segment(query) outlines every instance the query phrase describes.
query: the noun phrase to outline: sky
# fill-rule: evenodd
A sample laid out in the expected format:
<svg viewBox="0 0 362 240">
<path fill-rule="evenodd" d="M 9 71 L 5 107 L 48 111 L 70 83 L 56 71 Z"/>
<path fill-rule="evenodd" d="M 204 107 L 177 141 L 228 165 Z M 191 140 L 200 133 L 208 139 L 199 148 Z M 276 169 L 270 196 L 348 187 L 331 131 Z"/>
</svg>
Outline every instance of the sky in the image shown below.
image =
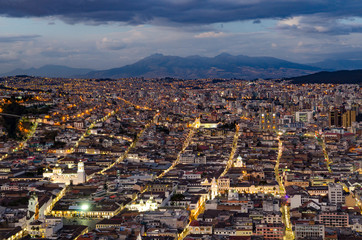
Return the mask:
<svg viewBox="0 0 362 240">
<path fill-rule="evenodd" d="M 236 55 L 261 56 L 270 56 L 300 63 L 312 63 L 327 59 L 362 59 L 362 1 L 358 0 L 55 0 L 0 0 L 0 72 L 7 72 L 17 68 L 39 67 L 48 64 L 53 64 L 96 69 L 107 69 L 133 63 L 154 53 L 182 56 L 198 55 L 212 57 L 224 52 Z"/>
</svg>

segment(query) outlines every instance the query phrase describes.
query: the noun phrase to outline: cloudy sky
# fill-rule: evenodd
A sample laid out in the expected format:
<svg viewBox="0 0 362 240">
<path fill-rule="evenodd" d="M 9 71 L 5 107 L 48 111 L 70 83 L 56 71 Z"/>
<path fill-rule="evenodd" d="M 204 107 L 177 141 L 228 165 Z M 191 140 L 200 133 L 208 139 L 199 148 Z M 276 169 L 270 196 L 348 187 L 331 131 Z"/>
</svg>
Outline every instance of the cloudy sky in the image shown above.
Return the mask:
<svg viewBox="0 0 362 240">
<path fill-rule="evenodd" d="M 195 55 L 212 56 L 225 52 L 235 55 L 264 56 L 271 56 L 301 63 L 310 63 L 329 58 L 352 59 L 362 59 L 362 1 L 358 0 L 53 0 L 0 0 L 0 72 L 6 72 L 18 67 L 22 68 L 37 67 L 47 64 L 57 64 L 75 67 L 86 67 L 96 69 L 103 69 L 122 66 L 136 61 L 154 53 L 183 56 Z"/>
</svg>

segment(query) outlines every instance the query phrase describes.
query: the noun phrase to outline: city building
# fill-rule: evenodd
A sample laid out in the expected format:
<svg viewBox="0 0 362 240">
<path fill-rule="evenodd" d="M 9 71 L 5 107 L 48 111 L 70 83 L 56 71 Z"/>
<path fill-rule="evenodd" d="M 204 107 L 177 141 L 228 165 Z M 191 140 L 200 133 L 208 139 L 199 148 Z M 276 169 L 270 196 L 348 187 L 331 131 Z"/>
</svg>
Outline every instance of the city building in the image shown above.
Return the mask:
<svg viewBox="0 0 362 240">
<path fill-rule="evenodd" d="M 343 190 L 343 186 L 341 184 L 333 183 L 329 183 L 328 186 L 328 199 L 330 203 L 335 205 L 339 204 L 343 204 L 344 202 Z"/>
<path fill-rule="evenodd" d="M 319 223 L 322 224 L 327 227 L 347 227 L 349 223 L 349 216 L 347 213 L 343 212 L 321 212 L 319 215 Z"/>
<path fill-rule="evenodd" d="M 324 225 L 316 224 L 296 224 L 295 227 L 295 237 L 297 240 L 300 239 L 319 239 L 317 238 L 324 239 L 325 237 L 325 229 Z"/>
<path fill-rule="evenodd" d="M 305 111 L 301 112 L 299 111 L 295 113 L 295 116 L 296 122 L 310 123 L 313 119 L 313 112 L 311 111 Z"/>
<path fill-rule="evenodd" d="M 79 184 L 86 182 L 86 174 L 84 168 L 84 162 L 80 161 L 79 161 L 77 166 L 77 170 L 76 172 L 70 171 L 65 171 L 58 165 L 57 165 L 53 168 L 52 172 L 48 171 L 47 171 L 43 173 L 43 177 L 51 179 L 54 183 L 63 183 L 67 185 L 71 184 L 71 183 L 76 185 Z"/>
</svg>

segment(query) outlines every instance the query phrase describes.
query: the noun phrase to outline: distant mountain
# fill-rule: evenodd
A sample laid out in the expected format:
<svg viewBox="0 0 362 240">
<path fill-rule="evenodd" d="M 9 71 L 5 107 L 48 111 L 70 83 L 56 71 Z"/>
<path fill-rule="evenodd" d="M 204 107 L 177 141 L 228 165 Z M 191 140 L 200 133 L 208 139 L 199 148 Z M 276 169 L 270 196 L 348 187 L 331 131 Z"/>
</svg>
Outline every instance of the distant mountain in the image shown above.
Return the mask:
<svg viewBox="0 0 362 240">
<path fill-rule="evenodd" d="M 321 83 L 342 84 L 361 84 L 362 82 L 362 70 L 341 70 L 343 71 L 327 72 L 325 71 L 312 74 L 303 76 L 295 77 L 287 79 L 287 80 L 291 80 L 291 82 L 296 84 L 313 83 Z"/>
<path fill-rule="evenodd" d="M 84 68 L 73 68 L 65 66 L 57 65 L 45 65 L 45 66 L 38 68 L 20 69 L 16 69 L 10 72 L 0 74 L 0 76 L 5 76 L 26 75 L 33 76 L 48 77 L 52 77 L 69 78 L 78 75 L 82 75 L 94 70 L 90 69 Z"/>
<path fill-rule="evenodd" d="M 296 76 L 313 73 L 321 69 L 316 67 L 304 65 L 270 57 L 250 57 L 241 55 L 235 56 L 224 53 L 212 58 L 196 56 L 183 57 L 173 56 L 165 56 L 161 54 L 155 54 L 145 58 L 135 63 L 118 68 L 114 68 L 107 70 L 90 72 L 82 76 L 85 78 L 114 78 L 137 77 L 153 78 L 170 77 L 187 79 L 204 78 L 235 78 L 244 79 L 267 78 L 276 78 Z"/>
<path fill-rule="evenodd" d="M 320 68 L 326 70 L 334 70 L 332 71 L 341 70 L 349 70 L 362 69 L 362 60 L 358 60 L 334 59 L 327 59 L 325 60 L 320 62 L 309 64 L 308 65 Z"/>
</svg>

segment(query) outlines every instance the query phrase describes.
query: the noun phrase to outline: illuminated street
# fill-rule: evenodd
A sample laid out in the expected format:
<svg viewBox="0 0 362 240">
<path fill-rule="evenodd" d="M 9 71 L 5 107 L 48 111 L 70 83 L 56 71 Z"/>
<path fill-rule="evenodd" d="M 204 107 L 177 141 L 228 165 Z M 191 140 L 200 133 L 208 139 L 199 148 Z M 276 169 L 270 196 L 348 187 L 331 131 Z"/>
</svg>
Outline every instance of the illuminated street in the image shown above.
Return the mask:
<svg viewBox="0 0 362 240">
<path fill-rule="evenodd" d="M 107 167 L 104 168 L 98 172 L 92 174 L 88 176 L 87 175 L 86 181 L 88 181 L 98 174 L 102 174 L 113 167 L 117 164 L 121 162 L 126 158 L 129 151 L 136 146 L 137 142 L 139 138 L 147 128 L 151 126 L 156 121 L 158 116 L 159 116 L 159 113 L 156 113 L 152 120 L 144 126 L 144 128 L 140 131 L 135 139 L 132 143 L 127 149 L 125 153 L 121 156 L 113 163 Z M 106 121 L 108 118 L 116 113 L 116 111 L 112 111 L 112 112 L 108 114 L 102 118 L 97 120 L 91 124 L 89 128 L 87 130 L 77 142 L 76 147 L 79 142 L 83 140 L 84 137 L 88 135 L 89 130 L 93 128 L 95 124 L 95 123 L 100 122 Z M 60 195 L 55 199 L 54 199 L 50 208 L 46 213 L 50 214 L 52 207 L 64 196 L 66 188 L 64 188 Z M 137 197 L 131 201 L 131 203 L 137 199 Z M 126 206 L 119 210 L 122 211 Z M 142 193 L 141 191 L 140 196 Z"/>
<path fill-rule="evenodd" d="M 330 160 L 326 145 L 325 139 L 324 137 L 320 137 L 320 139 L 316 133 L 316 137 L 317 141 L 321 146 L 323 150 L 323 152 L 327 167 L 329 172 L 332 173 L 332 170 L 330 166 L 333 162 Z M 361 201 L 353 191 L 350 192 L 350 193 L 356 202 L 356 208 L 357 206 L 360 210 L 361 215 L 362 213 L 362 203 Z M 348 187 L 347 189 L 343 189 L 347 192 L 349 192 L 349 191 Z"/>
<path fill-rule="evenodd" d="M 157 178 L 161 178 L 165 176 L 167 173 L 173 169 L 179 164 L 181 155 L 182 155 L 189 145 L 192 140 L 193 135 L 194 137 L 195 132 L 200 126 L 200 119 L 198 116 L 189 128 L 189 131 L 187 136 L 183 144 L 183 146 L 181 150 L 178 154 L 176 159 L 169 168 L 162 172 Z"/>
<path fill-rule="evenodd" d="M 278 154 L 275 167 L 275 173 L 276 179 L 279 185 L 279 194 L 283 200 L 284 199 L 286 198 L 286 193 L 284 185 L 281 177 L 280 174 L 279 168 L 280 160 L 283 154 L 283 142 L 281 138 L 281 134 L 279 134 L 278 139 Z M 283 222 L 285 225 L 285 234 L 284 239 L 288 240 L 293 239 L 295 238 L 294 233 L 292 229 L 292 224 L 290 219 L 290 215 L 289 208 L 285 202 L 281 209 Z"/>
<path fill-rule="evenodd" d="M 96 173 L 95 173 L 92 175 L 88 176 L 87 180 L 91 179 L 95 174 L 102 174 L 113 167 L 117 164 L 124 161 L 128 155 L 128 154 L 136 145 L 141 135 L 151 126 L 156 122 L 159 115 L 159 113 L 156 113 L 152 120 L 153 121 L 148 122 L 144 127 L 137 135 L 136 137 L 131 144 L 127 149 L 123 155 L 119 157 L 116 161 L 109 166 Z"/>
<path fill-rule="evenodd" d="M 90 125 L 78 139 L 75 143 L 74 146 L 69 149 L 69 151 L 67 151 L 67 155 L 66 155 L 62 158 L 61 158 L 57 161 L 59 162 L 65 158 L 68 154 L 71 154 L 75 152 L 75 150 L 78 146 L 81 141 L 83 141 L 86 136 L 89 135 L 91 129 L 93 129 L 96 123 L 100 123 L 105 121 L 115 114 L 120 110 L 118 109 L 109 113 L 101 118 L 94 121 L 90 124 Z"/>
<path fill-rule="evenodd" d="M 331 235 L 329 229 L 337 229 L 333 234 L 342 239 L 348 233 L 351 239 L 357 235 L 361 207 L 360 196 L 360 155 L 362 151 L 359 125 L 353 120 L 358 109 L 349 91 L 357 95 L 359 88 L 353 85 L 295 85 L 284 81 L 260 80 L 253 81 L 202 79 L 183 80 L 170 78 L 160 79 L 125 78 L 117 79 L 57 79 L 19 76 L 6 78 L 8 88 L 0 89 L 3 95 L 1 111 L 11 114 L 18 111 L 6 110 L 12 104 L 23 111 L 24 120 L 15 125 L 9 120 L 0 131 L 2 142 L 0 149 L 2 158 L 0 171 L 2 179 L 0 204 L 3 210 L 3 225 L 15 231 L 12 239 L 17 239 L 25 233 L 30 238 L 45 238 L 64 237 L 73 232 L 78 232 L 73 238 L 105 238 L 126 239 L 171 237 L 177 240 L 207 238 L 224 239 L 232 237 L 282 239 L 297 239 L 326 238 Z M 348 103 L 345 108 L 339 106 L 334 97 Z M 336 214 L 340 220 L 337 226 L 330 226 Z M 38 119 L 32 124 L 25 119 Z M 314 225 L 305 220 L 314 219 Z M 331 101 L 331 106 L 324 104 Z"/>
<path fill-rule="evenodd" d="M 239 125 L 236 125 L 236 128 L 233 141 L 232 147 L 229 159 L 223 172 L 220 176 L 219 178 L 224 176 L 232 166 L 234 162 L 235 154 L 238 146 L 239 130 L 240 129 Z"/>
<path fill-rule="evenodd" d="M 184 229 L 178 236 L 178 240 L 182 240 L 189 235 L 190 231 L 190 224 L 193 220 L 197 219 L 200 214 L 204 212 L 205 208 L 205 202 L 208 200 L 204 198 L 200 198 L 199 201 L 198 207 L 193 211 L 192 212 L 190 217 L 190 221 L 186 227 Z M 233 140 L 229 157 L 226 165 L 224 170 L 221 175 L 220 175 L 216 181 L 217 181 L 227 173 L 228 171 L 232 166 L 234 162 L 234 158 L 237 148 L 238 141 L 239 135 L 239 129 L 240 129 L 239 125 L 236 125 Z M 200 122 L 199 119 L 196 119 L 194 124 L 192 125 L 195 126 L 199 126 Z"/>
<path fill-rule="evenodd" d="M 328 171 L 331 173 L 332 171 L 330 167 L 330 165 L 332 162 L 329 157 L 328 152 L 326 148 L 325 138 L 316 134 L 315 138 L 316 138 L 318 143 L 322 148 L 324 156 Z"/>
</svg>

